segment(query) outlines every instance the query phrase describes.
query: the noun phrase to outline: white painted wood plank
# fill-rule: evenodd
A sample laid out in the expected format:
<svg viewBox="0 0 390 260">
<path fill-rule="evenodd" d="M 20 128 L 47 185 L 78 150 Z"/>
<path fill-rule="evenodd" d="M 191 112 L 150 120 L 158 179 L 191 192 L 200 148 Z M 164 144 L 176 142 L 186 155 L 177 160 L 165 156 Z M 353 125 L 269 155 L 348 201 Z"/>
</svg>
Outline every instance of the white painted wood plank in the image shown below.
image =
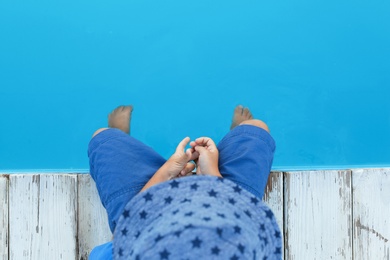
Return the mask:
<svg viewBox="0 0 390 260">
<path fill-rule="evenodd" d="M 47 259 L 76 259 L 77 255 L 76 245 L 77 225 L 76 217 L 77 215 L 77 175 L 59 175 L 43 174 L 41 175 L 10 175 L 10 205 L 9 209 L 10 219 L 10 259 L 32 259 L 36 260 Z"/>
<path fill-rule="evenodd" d="M 284 243 L 283 228 L 283 173 L 281 172 L 271 172 L 270 177 L 269 175 L 268 181 L 263 199 L 264 202 L 270 207 L 274 214 L 282 234 L 282 244 Z M 282 256 L 284 252 L 282 250 Z"/>
<path fill-rule="evenodd" d="M 0 175 L 0 259 L 8 260 L 8 204 L 8 182 L 8 175 Z"/>
<path fill-rule="evenodd" d="M 9 196 L 10 201 L 9 210 L 10 221 L 9 222 L 10 236 L 9 234 L 10 242 L 10 254 L 9 259 L 33 259 L 32 252 L 33 248 L 32 243 L 36 233 L 38 230 L 38 223 L 39 187 L 39 176 L 35 175 L 10 175 Z"/>
<path fill-rule="evenodd" d="M 109 228 L 107 214 L 100 201 L 95 183 L 89 174 L 80 174 L 78 177 L 78 197 L 79 205 L 78 218 L 79 228 L 78 233 L 79 259 L 84 260 L 88 259 L 88 255 L 95 246 L 108 242 L 113 238 Z"/>
<path fill-rule="evenodd" d="M 373 259 L 378 260 L 383 259 L 390 260 L 390 169 L 360 169 L 352 171 L 353 189 L 353 211 L 354 241 L 354 259 Z"/>
<path fill-rule="evenodd" d="M 285 213 L 285 259 L 352 259 L 352 230 L 351 187 L 351 171 L 308 171 L 306 172 L 296 172 L 286 173 L 285 178 L 284 191 Z"/>
<path fill-rule="evenodd" d="M 281 229 L 283 228 L 283 173 L 281 172 L 272 172 L 269 177 L 265 192 L 263 199 L 264 202 L 266 202 L 273 212 Z"/>
</svg>

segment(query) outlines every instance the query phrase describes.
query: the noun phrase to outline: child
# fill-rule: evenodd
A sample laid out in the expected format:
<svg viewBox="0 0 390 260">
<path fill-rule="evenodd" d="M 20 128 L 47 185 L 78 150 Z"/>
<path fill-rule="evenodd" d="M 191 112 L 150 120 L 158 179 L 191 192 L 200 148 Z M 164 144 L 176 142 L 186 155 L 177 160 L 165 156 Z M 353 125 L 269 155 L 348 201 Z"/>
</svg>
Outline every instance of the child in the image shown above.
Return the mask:
<svg viewBox="0 0 390 260">
<path fill-rule="evenodd" d="M 275 144 L 265 123 L 253 118 L 248 108 L 237 106 L 234 111 L 231 130 L 222 140 L 217 147 L 211 138 L 201 137 L 191 142 L 187 136 L 180 142 L 174 154 L 167 161 L 151 148 L 130 136 L 130 126 L 132 106 L 119 106 L 109 116 L 109 128 L 103 128 L 96 131 L 89 145 L 90 174 L 95 181 L 103 205 L 107 211 L 110 228 L 114 235 L 114 241 L 98 247 L 91 252 L 90 259 L 281 259 L 282 244 L 280 231 L 272 212 L 261 200 L 272 164 Z M 184 151 L 189 141 L 191 148 Z M 192 173 L 196 165 L 196 172 Z"/>
</svg>

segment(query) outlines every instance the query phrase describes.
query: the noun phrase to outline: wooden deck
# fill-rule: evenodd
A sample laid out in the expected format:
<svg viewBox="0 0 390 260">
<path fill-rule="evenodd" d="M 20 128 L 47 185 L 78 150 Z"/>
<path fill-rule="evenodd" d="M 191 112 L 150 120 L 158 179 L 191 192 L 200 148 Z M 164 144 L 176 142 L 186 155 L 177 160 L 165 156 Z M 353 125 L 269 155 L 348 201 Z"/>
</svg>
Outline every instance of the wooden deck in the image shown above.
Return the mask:
<svg viewBox="0 0 390 260">
<path fill-rule="evenodd" d="M 390 169 L 355 169 L 357 170 L 284 172 L 275 172 L 271 174 L 264 199 L 274 211 L 284 235 L 284 259 L 383 259 L 390 260 Z M 109 241 L 111 237 L 105 212 L 99 200 L 94 183 L 88 174 L 24 174 L 0 175 L 0 259 L 8 260 L 35 259 L 88 259 L 89 252 L 96 245 Z"/>
</svg>

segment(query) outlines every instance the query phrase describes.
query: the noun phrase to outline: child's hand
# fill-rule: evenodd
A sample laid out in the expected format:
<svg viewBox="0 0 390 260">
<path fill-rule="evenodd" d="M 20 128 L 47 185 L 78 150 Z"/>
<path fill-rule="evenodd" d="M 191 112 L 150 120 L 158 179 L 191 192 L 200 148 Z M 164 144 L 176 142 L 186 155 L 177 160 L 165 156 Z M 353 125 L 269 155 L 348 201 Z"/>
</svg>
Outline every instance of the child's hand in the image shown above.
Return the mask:
<svg viewBox="0 0 390 260">
<path fill-rule="evenodd" d="M 175 152 L 164 165 L 161 166 L 158 170 L 152 177 L 145 185 L 141 190 L 141 192 L 146 190 L 152 186 L 177 177 L 180 177 L 192 174 L 192 172 L 195 168 L 195 164 L 189 163 L 189 162 L 199 157 L 199 153 L 192 149 L 187 149 L 186 153 L 184 150 L 190 139 L 188 136 L 181 141 L 177 147 Z"/>
<path fill-rule="evenodd" d="M 179 144 L 176 149 L 175 153 L 171 156 L 167 162 L 168 166 L 169 164 L 168 171 L 168 179 L 172 179 L 178 177 L 180 177 L 192 174 L 192 172 L 195 168 L 195 164 L 189 162 L 196 159 L 199 155 L 200 154 L 192 149 L 188 149 L 184 152 L 185 147 L 189 143 L 190 139 L 189 137 L 185 137 Z"/>
<path fill-rule="evenodd" d="M 198 158 L 195 158 L 197 165 L 197 174 L 205 174 L 219 177 L 223 177 L 222 176 L 219 171 L 218 165 L 218 161 L 219 153 L 217 148 L 214 142 L 211 138 L 207 137 L 201 137 L 190 143 L 190 145 L 192 148 L 191 152 L 195 153 L 199 153 Z"/>
</svg>

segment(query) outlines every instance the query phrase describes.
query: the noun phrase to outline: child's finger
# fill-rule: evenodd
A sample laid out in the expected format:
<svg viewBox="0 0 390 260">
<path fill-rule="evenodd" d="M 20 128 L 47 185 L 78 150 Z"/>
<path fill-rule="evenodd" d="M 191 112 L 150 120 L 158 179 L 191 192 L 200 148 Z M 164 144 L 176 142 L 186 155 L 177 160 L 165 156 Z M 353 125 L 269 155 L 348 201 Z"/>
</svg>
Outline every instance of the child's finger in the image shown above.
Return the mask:
<svg viewBox="0 0 390 260">
<path fill-rule="evenodd" d="M 207 137 L 199 137 L 201 138 L 198 138 L 194 141 L 199 145 L 201 145 L 206 146 L 211 148 L 212 147 L 216 147 L 215 143 L 214 142 L 211 138 Z"/>
<path fill-rule="evenodd" d="M 207 141 L 207 137 L 200 137 L 196 139 L 195 140 L 194 142 L 198 145 L 206 145 Z"/>
<path fill-rule="evenodd" d="M 187 161 L 188 161 L 192 160 L 190 158 L 192 157 L 193 153 L 192 149 L 190 148 L 186 150 L 185 153 Z"/>
<path fill-rule="evenodd" d="M 177 152 L 181 152 L 183 151 L 190 140 L 190 138 L 189 137 L 185 137 L 178 145 L 176 149 Z"/>
<path fill-rule="evenodd" d="M 189 172 L 184 176 L 190 176 L 196 174 L 196 172 Z"/>
<path fill-rule="evenodd" d="M 196 160 L 199 156 L 199 152 L 195 151 L 195 150 L 194 148 L 192 154 L 191 152 L 191 157 L 189 157 L 189 161 L 191 161 Z"/>
<path fill-rule="evenodd" d="M 205 147 L 201 146 L 196 146 L 194 147 L 195 151 L 199 153 L 199 155 L 201 155 L 206 152 L 207 152 L 207 149 Z"/>
<path fill-rule="evenodd" d="M 195 168 L 195 164 L 191 163 L 187 163 L 185 167 L 181 172 L 180 174 L 184 176 L 185 175 L 186 175 L 190 172 L 192 172 Z"/>
</svg>

